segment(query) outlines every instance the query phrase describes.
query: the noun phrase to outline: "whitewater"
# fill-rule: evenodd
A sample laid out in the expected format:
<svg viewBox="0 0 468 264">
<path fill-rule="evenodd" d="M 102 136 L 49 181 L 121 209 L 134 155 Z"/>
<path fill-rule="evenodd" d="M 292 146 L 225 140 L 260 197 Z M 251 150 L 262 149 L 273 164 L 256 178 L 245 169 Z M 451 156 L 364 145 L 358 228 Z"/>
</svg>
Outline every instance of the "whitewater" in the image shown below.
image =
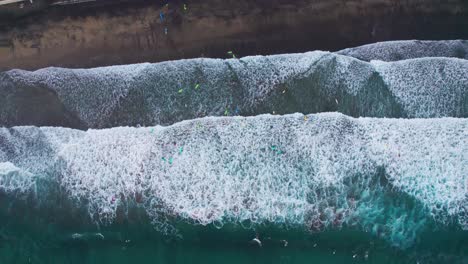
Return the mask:
<svg viewBox="0 0 468 264">
<path fill-rule="evenodd" d="M 0 125 L 7 126 L 23 125 L 72 127 L 81 129 L 94 128 L 107 128 L 117 126 L 137 126 L 168 125 L 185 120 L 209 116 L 229 116 L 236 115 L 247 116 L 270 113 L 285 114 L 300 112 L 305 114 L 335 111 L 351 116 L 421 118 L 444 117 L 468 117 L 468 61 L 464 59 L 435 57 L 431 58 L 418 58 L 392 62 L 376 61 L 366 62 L 350 57 L 329 52 L 315 51 L 302 54 L 291 54 L 247 57 L 239 59 L 195 59 L 155 63 L 148 63 L 87 69 L 47 68 L 32 72 L 17 70 L 0 73 L 0 90 L 4 96 L 0 97 Z"/>
<path fill-rule="evenodd" d="M 118 264 L 126 253 L 135 263 L 140 255 L 145 262 L 161 259 L 173 263 L 205 262 L 216 263 L 241 250 L 244 255 L 232 255 L 231 263 L 240 263 L 251 253 L 251 261 L 277 262 L 285 253 L 298 258 L 296 262 L 437 263 L 467 263 L 468 235 L 468 42 L 464 40 L 447 41 L 396 41 L 372 44 L 335 52 L 320 51 L 266 56 L 251 56 L 238 59 L 213 59 L 205 58 L 82 69 L 48 68 L 31 71 L 15 69 L 0 73 L 0 249 L 1 261 L 20 260 L 30 261 L 29 254 L 46 263 L 65 263 L 69 254 L 76 251 L 81 263 L 101 263 L 113 258 Z M 101 257 L 86 259 L 85 253 Z M 254 237 L 263 247 L 251 243 Z"/>
<path fill-rule="evenodd" d="M 85 206 L 90 217 L 101 223 L 113 222 L 118 206 L 141 206 L 149 214 L 154 225 L 163 232 L 176 232 L 168 219 L 181 219 L 193 224 L 222 226 L 226 222 L 242 225 L 248 222 L 247 229 L 263 223 L 301 227 L 312 232 L 347 226 L 358 226 L 403 247 L 410 245 L 421 230 L 429 227 L 431 221 L 444 225 L 456 223 L 461 229 L 468 229 L 468 176 L 468 121 L 454 118 L 404 120 L 400 119 L 352 118 L 338 113 L 324 113 L 313 115 L 296 114 L 283 116 L 264 115 L 255 117 L 206 118 L 180 122 L 168 127 L 135 128 L 127 127 L 83 131 L 61 128 L 18 127 L 0 129 L 0 159 L 6 161 L 0 164 L 0 184 L 2 191 L 19 195 L 36 191 L 38 181 L 45 181 L 52 186 L 56 185 L 79 206 Z M 33 193 L 37 200 L 47 196 L 43 193 Z M 406 200 L 405 195 L 417 205 L 411 208 Z"/>
</svg>

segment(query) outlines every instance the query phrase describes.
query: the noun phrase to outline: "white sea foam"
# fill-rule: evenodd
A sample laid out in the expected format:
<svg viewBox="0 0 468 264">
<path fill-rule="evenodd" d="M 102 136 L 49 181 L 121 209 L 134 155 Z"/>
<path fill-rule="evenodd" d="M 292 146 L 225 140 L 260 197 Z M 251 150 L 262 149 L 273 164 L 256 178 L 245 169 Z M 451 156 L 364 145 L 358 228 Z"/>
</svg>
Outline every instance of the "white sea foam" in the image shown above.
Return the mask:
<svg viewBox="0 0 468 264">
<path fill-rule="evenodd" d="M 23 98 L 20 91 L 36 91 L 46 88 L 55 93 L 66 110 L 77 117 L 87 127 L 96 128 L 143 124 L 170 124 L 180 121 L 204 116 L 245 115 L 278 112 L 284 105 L 292 105 L 288 111 L 308 113 L 336 110 L 355 116 L 396 117 L 467 117 L 468 61 L 454 58 L 430 58 L 393 62 L 365 62 L 354 58 L 321 51 L 299 54 L 246 57 L 238 60 L 202 59 L 183 60 L 151 64 L 139 64 L 88 69 L 72 69 L 50 68 L 32 72 L 14 70 L 6 73 L 5 81 L 0 87 L 6 94 L 18 92 L 19 98 Z M 7 123 L 16 123 L 16 108 L 24 107 L 20 103 L 0 110 L 0 114 Z"/>
<path fill-rule="evenodd" d="M 401 61 L 389 64 L 384 62 L 376 61 L 371 62 L 375 67 L 389 89 L 395 96 L 398 102 L 402 105 L 410 117 L 430 117 L 453 116 L 460 116 L 461 111 L 467 107 L 466 95 L 468 91 L 468 60 L 441 58 L 424 58 L 420 59 Z M 436 112 L 432 110 L 438 109 Z"/>
<path fill-rule="evenodd" d="M 213 117 L 181 122 L 169 127 L 139 128 L 125 127 L 84 132 L 58 128 L 19 128 L 0 130 L 0 137 L 10 144 L 0 146 L 2 151 L 9 147 L 9 162 L 34 174 L 60 175 L 60 184 L 72 198 L 87 205 L 91 216 L 105 222 L 114 220 L 118 206 L 139 205 L 145 209 L 160 229 L 168 228 L 169 218 L 176 217 L 193 223 L 222 226 L 225 221 L 248 226 L 267 222 L 305 227 L 315 231 L 347 225 L 357 225 L 400 246 L 408 246 L 432 219 L 441 224 L 457 223 L 462 229 L 468 229 L 466 219 L 468 184 L 468 123 L 466 119 L 451 118 L 402 120 L 397 119 L 351 118 L 335 113 L 308 115 L 307 120 L 301 115 L 218 118 Z M 38 143 L 29 147 L 31 153 L 18 153 L 25 136 Z"/>
<path fill-rule="evenodd" d="M 0 190 L 7 193 L 25 193 L 33 189 L 34 189 L 35 183 L 34 175 L 15 166 L 9 162 L 0 162 Z"/>
<path fill-rule="evenodd" d="M 391 41 L 375 43 L 352 48 L 345 49 L 337 52 L 339 54 L 353 57 L 367 61 L 375 60 L 388 61 L 392 61 L 428 57 L 453 57 L 457 58 L 468 59 L 468 40 L 455 40 L 433 41 L 405 40 L 403 41 Z"/>
</svg>

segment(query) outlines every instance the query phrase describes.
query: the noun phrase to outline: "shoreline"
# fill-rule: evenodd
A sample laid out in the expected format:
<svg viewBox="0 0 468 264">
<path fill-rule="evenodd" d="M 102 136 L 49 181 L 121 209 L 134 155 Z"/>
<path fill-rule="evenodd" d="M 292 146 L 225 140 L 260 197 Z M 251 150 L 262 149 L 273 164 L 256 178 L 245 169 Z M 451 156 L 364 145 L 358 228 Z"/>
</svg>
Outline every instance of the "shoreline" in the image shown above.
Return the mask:
<svg viewBox="0 0 468 264">
<path fill-rule="evenodd" d="M 229 1 L 210 0 L 188 2 L 186 11 L 182 1 L 171 2 L 168 8 L 159 3 L 141 1 L 131 4 L 126 2 L 113 5 L 90 5 L 56 6 L 27 17 L 0 24 L 0 71 L 15 68 L 32 70 L 50 66 L 73 68 L 83 68 L 146 62 L 155 62 L 198 57 L 229 58 L 228 51 L 233 51 L 239 56 L 305 52 L 311 50 L 327 50 L 334 51 L 354 46 L 381 41 L 407 39 L 468 39 L 468 32 L 459 29 L 468 27 L 468 3 L 460 0 L 456 3 L 444 4 L 431 1 L 422 4 L 412 0 L 404 4 L 396 4 L 388 0 L 382 2 L 354 0 L 345 4 L 337 0 L 321 3 L 310 0 L 305 0 L 288 3 L 279 0 L 267 3 L 263 1 Z M 159 18 L 162 11 L 165 19 Z"/>
</svg>

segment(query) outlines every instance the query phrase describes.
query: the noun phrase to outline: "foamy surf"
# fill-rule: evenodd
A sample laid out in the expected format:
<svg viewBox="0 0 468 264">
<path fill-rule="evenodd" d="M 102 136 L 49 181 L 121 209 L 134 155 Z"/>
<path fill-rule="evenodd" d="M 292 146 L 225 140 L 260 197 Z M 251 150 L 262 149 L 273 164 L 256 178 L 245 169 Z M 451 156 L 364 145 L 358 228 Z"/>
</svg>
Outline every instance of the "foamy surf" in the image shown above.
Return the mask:
<svg viewBox="0 0 468 264">
<path fill-rule="evenodd" d="M 299 54 L 288 54 L 268 56 L 254 56 L 237 59 L 197 59 L 83 69 L 47 68 L 32 72 L 19 70 L 8 71 L 0 74 L 0 92 L 4 95 L 0 99 L 0 125 L 9 127 L 21 125 L 56 126 L 79 128 L 104 128 L 118 126 L 135 126 L 168 125 L 185 120 L 209 116 L 246 116 L 270 113 L 285 114 L 299 112 L 304 114 L 335 111 L 351 116 L 423 118 L 440 117 L 468 117 L 468 60 L 453 58 L 422 58 L 393 62 L 374 61 L 368 62 L 328 52 L 315 51 Z"/>
<path fill-rule="evenodd" d="M 1 191 L 14 195 L 37 191 L 37 182 L 47 180 L 51 186 L 60 186 L 60 194 L 75 202 L 77 207 L 85 207 L 90 219 L 105 225 L 115 221 L 119 209 L 135 206 L 143 209 L 156 228 L 164 233 L 178 233 L 173 221 L 180 221 L 193 225 L 213 225 L 221 229 L 226 222 L 250 229 L 266 223 L 287 227 L 301 228 L 309 232 L 319 232 L 353 226 L 382 238 L 399 247 L 408 247 L 416 240 L 419 234 L 437 225 L 450 226 L 454 224 L 461 229 L 467 230 L 468 156 L 468 122 L 464 119 L 451 118 L 406 120 L 400 119 L 352 118 L 334 112 L 304 116 L 300 114 L 282 116 L 232 117 L 220 118 L 212 117 L 181 122 L 168 127 L 136 128 L 128 127 L 83 131 L 59 128 L 16 127 L 0 129 Z M 34 193 L 39 201 L 46 194 Z"/>
</svg>

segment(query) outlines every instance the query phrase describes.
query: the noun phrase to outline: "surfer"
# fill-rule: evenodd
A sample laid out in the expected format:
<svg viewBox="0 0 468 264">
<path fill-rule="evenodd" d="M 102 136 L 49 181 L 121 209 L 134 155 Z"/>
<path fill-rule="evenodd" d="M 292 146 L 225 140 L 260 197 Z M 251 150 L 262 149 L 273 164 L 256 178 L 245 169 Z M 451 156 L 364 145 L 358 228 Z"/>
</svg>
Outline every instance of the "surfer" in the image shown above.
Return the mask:
<svg viewBox="0 0 468 264">
<path fill-rule="evenodd" d="M 262 242 L 260 241 L 258 233 L 257 233 L 255 238 L 251 240 L 251 243 L 257 244 L 259 247 L 262 247 Z"/>
<path fill-rule="evenodd" d="M 286 240 L 280 240 L 280 242 L 282 242 L 284 247 L 287 247 L 288 245 L 288 241 Z"/>
</svg>

